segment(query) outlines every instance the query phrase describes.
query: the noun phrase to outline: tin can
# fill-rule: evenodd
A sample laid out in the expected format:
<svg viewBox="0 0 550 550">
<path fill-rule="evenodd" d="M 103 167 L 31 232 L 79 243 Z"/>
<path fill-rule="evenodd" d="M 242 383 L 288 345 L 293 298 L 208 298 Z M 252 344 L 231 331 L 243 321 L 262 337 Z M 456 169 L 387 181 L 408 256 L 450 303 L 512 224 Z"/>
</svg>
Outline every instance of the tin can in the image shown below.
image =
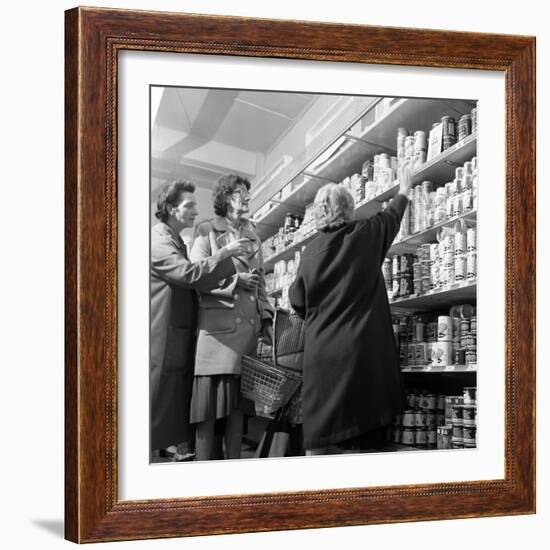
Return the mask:
<svg viewBox="0 0 550 550">
<path fill-rule="evenodd" d="M 427 133 L 424 131 L 419 130 L 414 132 L 414 148 L 415 152 L 418 151 L 427 151 Z"/>
<path fill-rule="evenodd" d="M 458 140 L 460 141 L 464 139 L 471 134 L 472 130 L 472 122 L 470 114 L 465 114 L 460 117 L 458 125 Z"/>
<path fill-rule="evenodd" d="M 412 281 L 409 275 L 402 275 L 400 279 L 400 283 L 399 296 L 407 296 L 411 294 L 412 292 Z"/>
<path fill-rule="evenodd" d="M 414 391 L 407 393 L 406 399 L 408 408 L 410 408 L 407 410 L 402 412 L 402 416 L 403 415 L 407 412 L 408 412 L 416 406 L 416 395 Z"/>
<path fill-rule="evenodd" d="M 463 426 L 475 426 L 476 422 L 476 405 L 463 405 Z"/>
<path fill-rule="evenodd" d="M 436 409 L 437 407 L 438 412 L 443 412 L 444 415 L 445 403 L 446 395 L 442 394 L 439 394 L 437 397 L 437 404 Z"/>
<path fill-rule="evenodd" d="M 476 236 L 476 228 L 467 228 L 466 239 L 466 251 L 469 252 L 476 252 L 477 247 Z"/>
<path fill-rule="evenodd" d="M 462 424 L 458 424 L 453 422 L 452 427 L 452 437 L 455 439 L 462 439 L 463 437 L 463 426 Z"/>
<path fill-rule="evenodd" d="M 463 365 L 466 363 L 465 356 L 465 351 L 463 348 L 459 347 L 457 350 L 456 361 L 455 359 L 455 364 L 459 365 Z"/>
<path fill-rule="evenodd" d="M 409 134 L 408 129 L 403 127 L 399 127 L 397 133 L 397 146 L 398 158 L 403 158 L 404 156 L 405 143 L 405 139 Z"/>
<path fill-rule="evenodd" d="M 423 428 L 417 428 L 415 431 L 415 444 L 414 442 L 415 447 L 424 448 L 426 448 L 428 444 L 427 433 L 427 431 L 425 427 L 421 427 Z"/>
<path fill-rule="evenodd" d="M 418 262 L 414 262 L 412 267 L 413 273 L 413 278 L 416 279 L 420 279 L 422 276 L 421 266 L 421 262 L 417 261 Z"/>
<path fill-rule="evenodd" d="M 474 107 L 471 111 L 471 129 L 472 133 L 476 133 L 477 132 L 477 128 L 478 120 L 477 122 L 478 117 L 477 116 L 478 112 L 476 107 Z"/>
<path fill-rule="evenodd" d="M 428 196 L 430 192 L 433 192 L 434 188 L 434 184 L 432 181 L 426 180 L 422 182 L 421 186 L 423 195 Z"/>
<path fill-rule="evenodd" d="M 441 426 L 437 428 L 437 442 L 436 440 L 437 449 L 452 449 L 452 443 L 451 439 L 452 435 L 452 427 L 448 426 Z"/>
<path fill-rule="evenodd" d="M 396 255 L 392 257 L 392 278 L 394 279 L 398 278 L 401 274 L 400 269 L 401 262 L 400 261 L 400 256 Z"/>
<path fill-rule="evenodd" d="M 438 410 L 436 413 L 436 425 L 437 427 L 446 425 L 445 424 L 445 414 L 444 410 Z"/>
<path fill-rule="evenodd" d="M 445 136 L 444 134 L 442 141 L 442 151 L 444 151 L 455 145 L 457 141 L 456 137 L 452 136 Z"/>
<path fill-rule="evenodd" d="M 369 159 L 369 160 L 365 161 L 362 166 L 362 176 L 364 176 L 365 177 L 367 181 L 373 181 L 374 179 L 374 163 L 373 161 Z"/>
<path fill-rule="evenodd" d="M 463 449 L 464 447 L 464 443 L 463 439 L 456 438 L 452 437 L 451 439 L 452 443 L 452 448 L 455 449 Z"/>
<path fill-rule="evenodd" d="M 454 118 L 450 116 L 443 116 L 441 119 L 443 137 L 449 136 L 456 137 L 456 123 Z"/>
<path fill-rule="evenodd" d="M 474 385 L 474 387 L 464 387 L 463 390 L 463 394 L 464 404 L 467 405 L 475 405 L 476 403 L 476 399 L 477 389 Z"/>
<path fill-rule="evenodd" d="M 464 445 L 466 445 L 470 446 L 468 447 L 475 446 L 476 442 L 476 433 L 477 431 L 475 426 L 464 426 L 463 429 L 463 435 Z"/>
<path fill-rule="evenodd" d="M 463 396 L 445 396 L 445 413 L 446 423 L 451 423 L 453 418 L 453 414 L 452 409 L 453 406 L 457 406 L 463 404 Z"/>
<path fill-rule="evenodd" d="M 400 271 L 401 275 L 410 273 L 412 272 L 413 258 L 411 254 L 403 254 L 400 258 Z"/>
<path fill-rule="evenodd" d="M 472 316 L 470 320 L 470 330 L 472 334 L 477 334 L 477 318 L 476 316 Z"/>
<path fill-rule="evenodd" d="M 457 167 L 455 170 L 455 178 L 458 179 L 462 179 L 464 175 L 464 168 L 462 167 Z"/>
<path fill-rule="evenodd" d="M 454 235 L 454 249 L 455 255 L 459 255 L 466 252 L 466 234 L 462 231 L 457 231 Z"/>
<path fill-rule="evenodd" d="M 393 424 L 395 425 L 399 425 L 399 427 L 402 423 L 402 415 L 403 414 L 399 413 L 395 415 L 394 418 Z"/>
<path fill-rule="evenodd" d="M 425 427 L 426 425 L 426 413 L 423 409 L 419 409 L 415 411 L 415 426 L 418 427 Z"/>
<path fill-rule="evenodd" d="M 424 342 L 420 342 L 415 344 L 415 365 L 428 365 L 428 344 Z"/>
<path fill-rule="evenodd" d="M 430 276 L 426 276 L 428 277 L 422 277 L 421 282 L 421 289 L 422 293 L 424 293 L 428 292 L 431 288 L 431 280 Z"/>
<path fill-rule="evenodd" d="M 440 315 L 437 319 L 438 333 L 437 338 L 439 342 L 448 341 L 452 341 L 452 318 L 449 316 L 444 316 Z"/>
<path fill-rule="evenodd" d="M 389 288 L 388 289 L 392 287 L 392 261 L 388 258 L 386 258 L 383 263 L 382 268 L 383 277 L 385 282 L 386 288 Z"/>
<path fill-rule="evenodd" d="M 472 161 L 468 161 L 464 163 L 464 176 L 472 176 L 473 174 L 473 163 Z"/>
<path fill-rule="evenodd" d="M 437 446 L 437 431 L 435 427 L 434 427 L 427 429 L 427 439 L 428 445 L 427 445 L 429 449 L 435 449 Z"/>
<path fill-rule="evenodd" d="M 452 364 L 452 341 L 439 341 L 434 344 L 434 350 L 432 354 L 432 362 L 433 366 L 446 366 Z"/>
<path fill-rule="evenodd" d="M 458 216 L 462 214 L 463 210 L 462 198 L 462 194 L 461 193 L 457 193 L 453 198 L 453 210 L 454 216 Z"/>
<path fill-rule="evenodd" d="M 471 189 L 466 189 L 462 194 L 462 206 L 463 212 L 467 212 L 473 209 L 473 194 Z"/>
<path fill-rule="evenodd" d="M 415 442 L 415 432 L 413 428 L 405 427 L 401 432 L 401 443 L 405 445 L 413 446 Z"/>
<path fill-rule="evenodd" d="M 462 426 L 463 424 L 463 404 L 461 403 L 459 404 L 455 404 L 451 406 L 451 421 L 453 425 L 458 425 Z"/>
<path fill-rule="evenodd" d="M 412 409 L 408 409 L 402 412 L 402 423 L 403 427 L 414 427 L 415 425 L 415 413 Z"/>
<path fill-rule="evenodd" d="M 466 350 L 465 354 L 465 359 L 466 365 L 475 365 L 477 362 L 477 354 L 476 350 L 473 350 L 469 349 L 471 350 Z"/>
<path fill-rule="evenodd" d="M 415 345 L 412 343 L 408 343 L 407 346 L 407 365 L 415 365 Z"/>
<path fill-rule="evenodd" d="M 477 255 L 475 252 L 467 253 L 467 280 L 475 279 L 477 275 Z"/>
<path fill-rule="evenodd" d="M 460 329 L 461 333 L 468 332 L 470 331 L 470 319 L 466 317 L 463 317 L 461 320 L 460 325 Z"/>
<path fill-rule="evenodd" d="M 464 254 L 456 255 L 454 264 L 455 276 L 455 281 L 462 281 L 466 279 L 466 272 L 467 274 L 466 265 L 466 258 Z"/>
<path fill-rule="evenodd" d="M 430 246 L 430 261 L 435 262 L 439 261 L 439 244 L 437 243 L 431 243 Z"/>
<path fill-rule="evenodd" d="M 429 393 L 424 396 L 425 402 L 425 408 L 430 411 L 434 411 L 437 409 L 438 403 L 438 398 L 437 394 Z"/>
<path fill-rule="evenodd" d="M 434 262 L 431 267 L 430 272 L 430 289 L 434 289 L 438 288 L 440 281 L 439 266 L 437 262 Z"/>
</svg>

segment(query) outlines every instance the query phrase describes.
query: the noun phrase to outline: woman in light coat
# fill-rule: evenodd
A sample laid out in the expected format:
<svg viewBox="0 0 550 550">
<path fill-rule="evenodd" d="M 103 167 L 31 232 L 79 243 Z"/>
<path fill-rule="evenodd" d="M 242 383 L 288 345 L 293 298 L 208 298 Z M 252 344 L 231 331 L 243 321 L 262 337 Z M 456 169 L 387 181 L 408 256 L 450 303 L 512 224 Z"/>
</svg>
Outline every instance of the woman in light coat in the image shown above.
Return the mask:
<svg viewBox="0 0 550 550">
<path fill-rule="evenodd" d="M 199 327 L 191 408 L 191 422 L 196 424 L 196 446 L 197 460 L 206 460 L 220 457 L 220 440 L 215 434 L 223 435 L 225 440 L 226 458 L 240 458 L 243 424 L 240 388 L 241 360 L 243 354 L 255 354 L 258 336 L 270 333 L 272 310 L 266 296 L 261 244 L 252 223 L 243 217 L 248 212 L 250 181 L 235 175 L 227 175 L 219 180 L 213 192 L 215 219 L 198 224 L 191 255 L 194 262 L 217 253 L 220 248 L 241 238 L 248 239 L 249 245 L 248 254 L 233 258 L 236 275 L 219 279 L 217 288 L 208 292 L 201 292 L 199 299 Z"/>
</svg>

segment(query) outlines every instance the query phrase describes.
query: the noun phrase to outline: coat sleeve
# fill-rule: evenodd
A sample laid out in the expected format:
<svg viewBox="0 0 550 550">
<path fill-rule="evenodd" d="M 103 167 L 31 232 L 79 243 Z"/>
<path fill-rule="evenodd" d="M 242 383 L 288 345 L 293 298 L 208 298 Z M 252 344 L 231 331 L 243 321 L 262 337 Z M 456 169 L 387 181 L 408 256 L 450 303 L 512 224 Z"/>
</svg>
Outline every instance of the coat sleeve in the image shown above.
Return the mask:
<svg viewBox="0 0 550 550">
<path fill-rule="evenodd" d="M 296 278 L 289 289 L 289 298 L 292 307 L 300 318 L 305 319 L 307 311 L 306 303 L 305 284 L 302 269 L 302 262 L 300 262 Z"/>
<path fill-rule="evenodd" d="M 152 240 L 151 259 L 151 270 L 156 276 L 170 284 L 204 291 L 215 287 L 221 279 L 231 276 L 235 270 L 230 258 L 223 259 L 219 254 L 194 262 L 190 261 L 175 245 L 168 237 L 159 237 Z"/>
<path fill-rule="evenodd" d="M 381 256 L 380 261 L 383 261 L 399 230 L 401 222 L 409 201 L 405 195 L 397 194 L 392 200 L 388 206 L 384 211 L 377 214 L 371 219 L 373 224 L 378 228 L 381 236 Z"/>
<path fill-rule="evenodd" d="M 210 242 L 210 223 L 201 223 L 197 228 L 193 244 L 190 255 L 192 261 L 197 262 L 204 261 L 212 256 L 212 248 Z M 232 297 L 236 287 L 238 279 L 232 259 L 228 259 L 233 267 L 232 271 L 224 276 L 219 278 L 214 285 L 205 290 L 210 294 L 222 297 Z"/>
</svg>

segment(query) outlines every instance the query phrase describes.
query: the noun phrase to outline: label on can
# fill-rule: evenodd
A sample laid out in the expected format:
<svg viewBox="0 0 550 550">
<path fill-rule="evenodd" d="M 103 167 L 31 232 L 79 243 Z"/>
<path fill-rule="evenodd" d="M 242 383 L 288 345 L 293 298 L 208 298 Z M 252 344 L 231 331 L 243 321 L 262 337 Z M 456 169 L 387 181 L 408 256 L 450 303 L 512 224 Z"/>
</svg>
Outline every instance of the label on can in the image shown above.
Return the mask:
<svg viewBox="0 0 550 550">
<path fill-rule="evenodd" d="M 452 432 L 452 427 L 446 426 L 441 426 L 437 428 L 436 442 L 438 449 L 448 449 L 452 448 L 451 436 Z"/>
<path fill-rule="evenodd" d="M 401 435 L 401 443 L 405 445 L 410 445 L 410 446 L 414 445 L 415 441 L 415 433 L 413 429 L 411 428 L 406 428 L 402 430 Z"/>
<path fill-rule="evenodd" d="M 417 428 L 415 432 L 415 445 L 419 447 L 424 447 L 427 445 L 428 441 L 427 436 L 427 432 L 426 428 Z"/>
<path fill-rule="evenodd" d="M 415 414 L 413 410 L 404 410 L 402 414 L 402 425 L 405 427 L 413 427 L 415 424 Z"/>
<path fill-rule="evenodd" d="M 454 249 L 455 255 L 465 254 L 466 250 L 466 238 L 464 232 L 460 231 L 457 231 L 454 235 Z"/>
<path fill-rule="evenodd" d="M 475 279 L 477 276 L 477 255 L 475 252 L 467 253 L 467 279 Z"/>
<path fill-rule="evenodd" d="M 451 406 L 451 419 L 453 426 L 458 425 L 462 426 L 463 424 L 463 405 L 461 404 L 456 404 Z"/>
<path fill-rule="evenodd" d="M 475 426 L 464 426 L 463 429 L 463 437 L 465 444 L 466 442 L 471 443 L 475 443 L 476 437 L 476 430 Z"/>
<path fill-rule="evenodd" d="M 466 246 L 467 252 L 475 252 L 477 247 L 476 242 L 476 229 L 474 228 L 468 228 L 467 231 Z"/>
<path fill-rule="evenodd" d="M 438 327 L 438 341 L 452 341 L 452 318 L 449 316 L 443 316 L 439 315 L 437 319 Z"/>
<path fill-rule="evenodd" d="M 454 268 L 455 274 L 455 281 L 462 281 L 466 279 L 467 270 L 466 259 L 464 253 L 459 255 L 455 256 Z"/>
<path fill-rule="evenodd" d="M 465 387 L 463 388 L 463 392 L 464 404 L 467 405 L 475 405 L 476 403 L 476 399 L 477 389 L 474 385 L 474 387 Z"/>
</svg>

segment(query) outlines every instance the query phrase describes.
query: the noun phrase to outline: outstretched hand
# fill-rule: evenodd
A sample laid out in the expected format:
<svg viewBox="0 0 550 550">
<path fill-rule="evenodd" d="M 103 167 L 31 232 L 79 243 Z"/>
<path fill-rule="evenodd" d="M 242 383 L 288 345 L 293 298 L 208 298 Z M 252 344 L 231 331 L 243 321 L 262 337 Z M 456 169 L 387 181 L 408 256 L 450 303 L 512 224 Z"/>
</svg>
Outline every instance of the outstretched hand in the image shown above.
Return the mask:
<svg viewBox="0 0 550 550">
<path fill-rule="evenodd" d="M 399 193 L 408 196 L 410 190 L 412 186 L 412 171 L 409 163 L 404 163 L 399 170 Z"/>
</svg>

